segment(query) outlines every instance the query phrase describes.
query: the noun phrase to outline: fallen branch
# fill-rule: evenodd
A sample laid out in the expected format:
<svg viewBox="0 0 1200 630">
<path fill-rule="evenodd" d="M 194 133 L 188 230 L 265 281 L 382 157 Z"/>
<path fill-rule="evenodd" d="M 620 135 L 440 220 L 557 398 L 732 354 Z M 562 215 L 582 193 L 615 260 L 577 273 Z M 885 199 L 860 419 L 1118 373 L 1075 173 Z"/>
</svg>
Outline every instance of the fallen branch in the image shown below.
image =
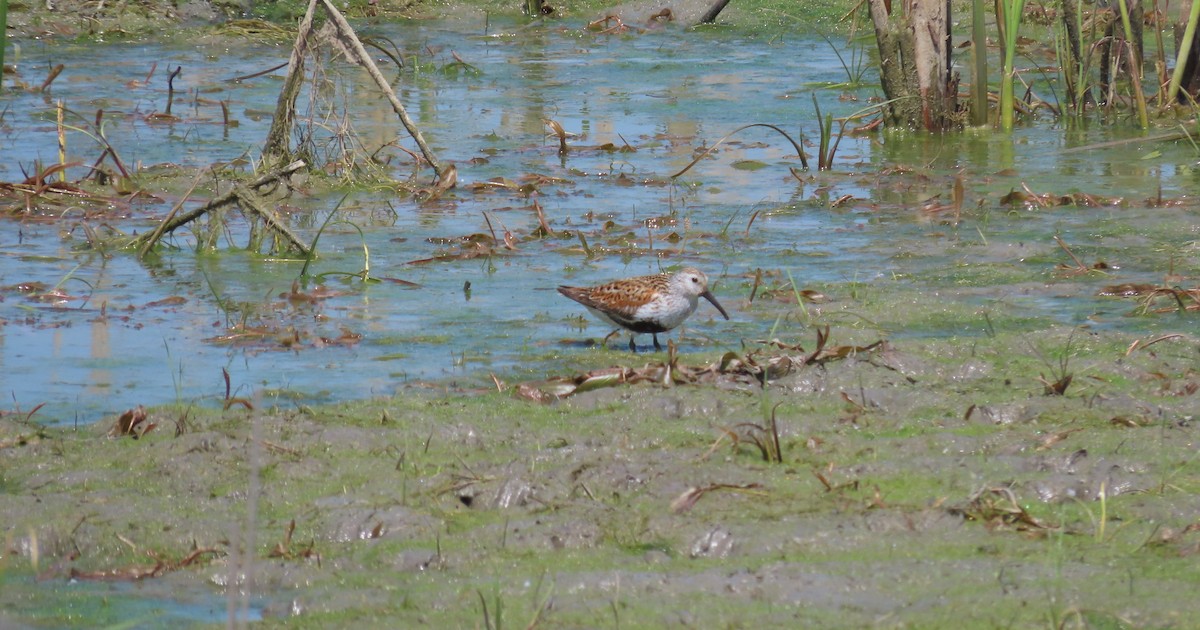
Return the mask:
<svg viewBox="0 0 1200 630">
<path fill-rule="evenodd" d="M 430 148 L 393 89 L 379 69 L 350 24 L 330 0 L 310 0 L 289 60 L 288 69 L 283 88 L 277 100 L 275 116 L 262 154 L 275 158 L 291 155 L 287 145 L 294 118 L 294 106 L 303 78 L 304 59 L 313 43 L 327 34 L 327 30 L 331 30 L 336 34 L 328 39 L 353 62 L 365 69 L 389 103 L 403 125 L 418 146 L 425 161 L 429 163 L 440 179 L 443 175 L 443 168 Z M 313 29 L 313 19 L 319 2 L 330 21 L 319 31 Z"/>
<path fill-rule="evenodd" d="M 287 241 L 304 257 L 308 258 L 311 254 L 310 248 L 300 240 L 298 236 L 288 228 L 275 212 L 262 203 L 261 198 L 246 186 L 239 184 L 234 187 L 232 192 L 241 206 L 245 209 L 250 210 L 259 215 L 269 228 L 273 229 Z"/>
<path fill-rule="evenodd" d="M 277 216 L 255 200 L 252 190 L 286 178 L 307 165 L 303 160 L 297 160 L 286 166 L 266 174 L 247 184 L 239 184 L 231 191 L 215 198 L 200 207 L 181 215 L 170 215 L 153 231 L 139 237 L 129 244 L 139 249 L 139 258 L 143 257 L 154 247 L 164 234 L 172 232 L 211 211 L 232 203 L 241 202 L 244 208 L 260 214 L 267 223 L 291 242 L 305 255 L 309 255 L 309 248 L 298 241 L 295 235 L 285 228 Z"/>
<path fill-rule="evenodd" d="M 731 0 L 718 0 L 699 18 L 699 23 L 704 24 L 709 24 L 715 22 L 716 18 L 729 2 Z"/>
<path fill-rule="evenodd" d="M 419 147 L 426 160 L 440 177 L 442 173 L 442 168 L 437 159 L 428 146 L 419 130 L 409 116 L 390 85 L 380 71 L 350 25 L 330 0 L 321 0 L 331 21 L 335 26 L 340 37 L 348 42 L 355 61 L 365 69 L 388 100 L 401 122 Z"/>
</svg>

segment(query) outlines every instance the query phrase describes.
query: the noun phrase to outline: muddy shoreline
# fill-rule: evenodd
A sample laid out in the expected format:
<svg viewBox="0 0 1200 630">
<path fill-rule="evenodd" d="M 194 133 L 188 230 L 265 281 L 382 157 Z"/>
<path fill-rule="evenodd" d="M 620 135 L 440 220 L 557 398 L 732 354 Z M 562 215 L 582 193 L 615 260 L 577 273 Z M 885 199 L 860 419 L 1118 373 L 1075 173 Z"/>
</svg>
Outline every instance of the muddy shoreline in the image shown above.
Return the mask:
<svg viewBox="0 0 1200 630">
<path fill-rule="evenodd" d="M 423 624 L 456 627 L 494 624 L 498 606 L 509 621 L 550 627 L 797 624 L 822 627 L 1107 624 L 1186 627 L 1195 614 L 1197 480 L 1195 418 L 1196 338 L 1182 335 L 1127 353 L 1132 337 L 1053 330 L 1011 337 L 899 342 L 782 374 L 763 389 L 755 379 L 685 355 L 680 363 L 714 372 L 686 385 L 622 384 L 541 405 L 512 394 L 408 392 L 393 398 L 316 408 L 213 411 L 159 408 L 146 415 L 155 428 L 139 438 L 107 436 L 110 426 L 44 430 L 7 415 L 0 426 L 6 532 L 4 614 L 9 621 L 42 625 L 114 623 L 124 619 L 119 593 L 106 593 L 107 607 L 60 597 L 85 583 L 102 592 L 116 584 L 164 582 L 176 593 L 252 601 L 270 625 Z M 1012 349 L 1030 341 L 1059 348 L 1072 338 L 1068 370 L 1075 380 L 1063 395 L 1045 395 L 1048 365 Z M 783 462 L 768 461 L 752 437 L 768 422 L 774 408 Z M 799 356 L 776 348 L 770 356 Z"/>
</svg>

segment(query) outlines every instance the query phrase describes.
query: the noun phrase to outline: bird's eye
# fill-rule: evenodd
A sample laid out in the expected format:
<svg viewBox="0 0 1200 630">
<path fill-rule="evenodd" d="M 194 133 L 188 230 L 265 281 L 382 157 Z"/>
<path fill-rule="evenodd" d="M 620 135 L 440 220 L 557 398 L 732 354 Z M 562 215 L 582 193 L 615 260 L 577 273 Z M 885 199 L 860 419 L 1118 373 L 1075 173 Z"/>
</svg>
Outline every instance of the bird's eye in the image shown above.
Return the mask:
<svg viewBox="0 0 1200 630">
<path fill-rule="evenodd" d="M 699 278 L 697 277 L 692 277 L 691 279 L 693 283 L 697 283 L 699 282 Z"/>
</svg>

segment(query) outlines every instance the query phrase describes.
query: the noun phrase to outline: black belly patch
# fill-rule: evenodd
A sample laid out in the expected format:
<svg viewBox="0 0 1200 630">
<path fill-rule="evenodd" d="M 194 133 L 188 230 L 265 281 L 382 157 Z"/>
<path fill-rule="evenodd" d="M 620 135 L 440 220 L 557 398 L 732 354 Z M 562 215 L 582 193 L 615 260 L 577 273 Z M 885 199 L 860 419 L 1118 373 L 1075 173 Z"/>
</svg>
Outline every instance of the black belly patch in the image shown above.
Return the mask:
<svg viewBox="0 0 1200 630">
<path fill-rule="evenodd" d="M 658 321 L 640 320 L 631 321 L 629 320 L 622 320 L 622 325 L 626 328 L 636 333 L 645 333 L 643 334 L 665 332 L 670 329 L 668 329 L 661 325 Z"/>
</svg>

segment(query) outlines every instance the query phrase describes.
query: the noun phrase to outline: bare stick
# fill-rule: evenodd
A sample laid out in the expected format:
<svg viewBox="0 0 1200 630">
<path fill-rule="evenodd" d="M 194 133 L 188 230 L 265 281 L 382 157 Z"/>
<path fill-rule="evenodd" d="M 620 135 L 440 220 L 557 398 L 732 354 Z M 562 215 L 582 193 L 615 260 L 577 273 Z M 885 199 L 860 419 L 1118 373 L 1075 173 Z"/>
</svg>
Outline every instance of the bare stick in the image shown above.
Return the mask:
<svg viewBox="0 0 1200 630">
<path fill-rule="evenodd" d="M 217 208 L 239 201 L 238 188 L 234 190 L 211 200 L 206 204 L 180 216 L 169 215 L 157 229 L 134 240 L 130 245 L 138 245 L 141 252 L 148 252 L 161 237 Z M 307 165 L 303 160 L 298 160 L 282 168 L 262 176 L 246 185 L 245 188 L 254 189 L 272 183 L 289 176 Z M 264 219 L 270 221 L 270 218 L 264 215 Z"/>
<path fill-rule="evenodd" d="M 173 207 L 166 217 L 147 238 L 145 238 L 138 252 L 138 258 L 143 259 L 161 237 L 167 225 L 170 221 L 177 213 L 198 185 L 202 176 L 207 172 L 207 169 L 198 173 L 191 186 L 181 199 Z"/>
<path fill-rule="evenodd" d="M 700 23 L 705 24 L 713 23 L 718 15 L 726 6 L 730 0 L 717 0 L 702 16 L 699 21 Z"/>
<path fill-rule="evenodd" d="M 321 0 L 325 7 L 326 11 L 341 37 L 351 45 L 350 51 L 356 56 L 356 61 L 366 69 L 368 73 L 384 93 L 404 126 L 417 144 L 426 160 L 440 178 L 442 169 L 437 159 L 427 145 L 421 133 L 409 116 L 393 90 L 372 59 L 350 25 L 330 0 Z"/>
<path fill-rule="evenodd" d="M 303 81 L 304 61 L 313 32 L 312 25 L 317 0 L 310 0 L 307 10 L 299 26 L 298 34 L 289 59 L 287 74 L 277 102 L 275 112 L 263 151 L 264 159 L 279 159 L 290 155 L 289 140 L 295 116 L 295 101 L 298 95 Z"/>
<path fill-rule="evenodd" d="M 298 236 L 288 228 L 275 212 L 262 203 L 261 197 L 245 186 L 240 184 L 235 186 L 232 193 L 243 208 L 254 212 L 260 216 L 268 226 L 282 236 L 297 250 L 306 258 L 310 256 L 311 251 L 307 245 L 300 240 Z"/>
</svg>

